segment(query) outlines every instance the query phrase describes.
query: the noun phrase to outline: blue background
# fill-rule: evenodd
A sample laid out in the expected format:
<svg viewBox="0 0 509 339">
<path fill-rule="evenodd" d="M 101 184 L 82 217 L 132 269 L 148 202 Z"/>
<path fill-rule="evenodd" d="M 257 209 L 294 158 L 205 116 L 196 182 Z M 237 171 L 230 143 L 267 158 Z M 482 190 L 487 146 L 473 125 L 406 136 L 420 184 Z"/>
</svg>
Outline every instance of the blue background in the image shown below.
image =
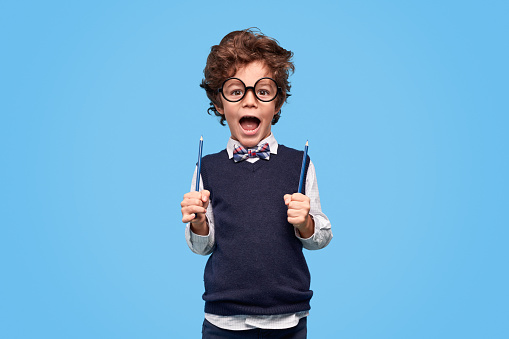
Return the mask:
<svg viewBox="0 0 509 339">
<path fill-rule="evenodd" d="M 301 150 L 309 138 L 309 153 L 316 165 L 323 209 L 332 221 L 334 238 L 326 250 L 306 252 L 315 293 L 309 323 L 309 338 L 506 338 L 509 331 L 507 128 L 509 7 L 506 1 L 366 1 L 190 2 L 186 4 L 161 1 L 17 2 L 0 3 L 0 111 L 1 173 L 0 203 L 0 337 L 5 338 L 199 338 L 203 316 L 203 268 L 207 258 L 192 254 L 185 242 L 180 210 L 182 195 L 189 190 L 200 135 L 204 136 L 204 154 L 223 149 L 230 132 L 205 112 L 209 102 L 199 86 L 209 49 L 230 31 L 255 26 L 295 53 L 296 73 L 291 77 L 293 94 L 273 130 L 279 142 Z"/>
</svg>

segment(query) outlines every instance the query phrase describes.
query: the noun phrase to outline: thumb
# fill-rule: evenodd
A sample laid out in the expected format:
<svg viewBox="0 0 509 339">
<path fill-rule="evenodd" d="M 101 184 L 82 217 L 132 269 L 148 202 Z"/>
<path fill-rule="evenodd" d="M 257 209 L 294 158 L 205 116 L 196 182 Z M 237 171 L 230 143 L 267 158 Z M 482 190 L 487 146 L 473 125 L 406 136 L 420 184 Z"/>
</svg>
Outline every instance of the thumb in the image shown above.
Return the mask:
<svg viewBox="0 0 509 339">
<path fill-rule="evenodd" d="M 288 205 L 291 201 L 291 195 L 289 194 L 285 194 L 284 197 L 285 205 Z"/>
<path fill-rule="evenodd" d="M 210 191 L 206 190 L 202 190 L 202 195 L 201 200 L 203 201 L 205 209 L 207 207 L 209 203 L 210 195 Z"/>
</svg>

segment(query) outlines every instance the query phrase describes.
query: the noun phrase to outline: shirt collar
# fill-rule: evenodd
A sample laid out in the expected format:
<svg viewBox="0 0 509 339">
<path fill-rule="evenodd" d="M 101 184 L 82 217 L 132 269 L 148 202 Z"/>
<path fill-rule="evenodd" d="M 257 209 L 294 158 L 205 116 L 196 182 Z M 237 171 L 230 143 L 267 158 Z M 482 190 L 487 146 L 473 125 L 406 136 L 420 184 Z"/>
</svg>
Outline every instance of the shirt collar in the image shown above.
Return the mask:
<svg viewBox="0 0 509 339">
<path fill-rule="evenodd" d="M 271 154 L 277 154 L 278 146 L 278 144 L 273 134 L 271 133 L 268 137 L 260 141 L 257 146 L 267 143 L 269 143 L 270 151 Z M 240 145 L 240 143 L 236 140 L 235 140 L 230 137 L 228 141 L 226 149 L 230 160 L 233 156 L 234 145 Z"/>
</svg>

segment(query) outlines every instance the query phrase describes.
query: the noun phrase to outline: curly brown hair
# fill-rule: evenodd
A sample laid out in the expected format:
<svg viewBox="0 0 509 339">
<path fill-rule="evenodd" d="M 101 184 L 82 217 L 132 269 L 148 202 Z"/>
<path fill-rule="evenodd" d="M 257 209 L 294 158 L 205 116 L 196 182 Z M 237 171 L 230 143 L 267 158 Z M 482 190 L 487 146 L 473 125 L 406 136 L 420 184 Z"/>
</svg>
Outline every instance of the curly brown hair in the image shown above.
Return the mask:
<svg viewBox="0 0 509 339">
<path fill-rule="evenodd" d="M 217 111 L 216 106 L 222 108 L 222 103 L 220 99 L 219 89 L 227 78 L 231 77 L 236 73 L 238 69 L 254 61 L 262 61 L 268 68 L 277 84 L 282 90 L 282 94 L 276 98 L 275 107 L 279 109 L 277 114 L 273 116 L 272 125 L 276 124 L 281 115 L 281 107 L 290 95 L 290 90 L 291 86 L 288 80 L 290 73 L 294 73 L 295 67 L 291 60 L 293 56 L 293 52 L 285 49 L 280 46 L 277 40 L 266 36 L 258 29 L 249 28 L 244 30 L 234 31 L 226 35 L 221 41 L 219 45 L 212 46 L 204 71 L 204 78 L 199 86 L 205 89 L 208 97 L 211 101 L 208 110 L 208 114 L 214 114 L 220 118 L 221 125 L 225 125 L 225 117 Z"/>
</svg>

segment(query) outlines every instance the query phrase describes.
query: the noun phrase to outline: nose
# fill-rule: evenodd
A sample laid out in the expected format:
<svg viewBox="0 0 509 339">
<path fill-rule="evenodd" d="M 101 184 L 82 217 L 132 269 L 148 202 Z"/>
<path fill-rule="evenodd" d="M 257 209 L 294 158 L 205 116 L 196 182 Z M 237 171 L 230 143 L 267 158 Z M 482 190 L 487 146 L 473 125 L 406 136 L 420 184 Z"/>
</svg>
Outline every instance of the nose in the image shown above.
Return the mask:
<svg viewBox="0 0 509 339">
<path fill-rule="evenodd" d="M 254 93 L 254 88 L 250 87 L 251 88 L 246 88 L 246 92 L 244 97 L 242 101 L 244 106 L 248 106 L 249 107 L 253 106 L 256 107 L 257 105 L 257 99 Z"/>
</svg>

